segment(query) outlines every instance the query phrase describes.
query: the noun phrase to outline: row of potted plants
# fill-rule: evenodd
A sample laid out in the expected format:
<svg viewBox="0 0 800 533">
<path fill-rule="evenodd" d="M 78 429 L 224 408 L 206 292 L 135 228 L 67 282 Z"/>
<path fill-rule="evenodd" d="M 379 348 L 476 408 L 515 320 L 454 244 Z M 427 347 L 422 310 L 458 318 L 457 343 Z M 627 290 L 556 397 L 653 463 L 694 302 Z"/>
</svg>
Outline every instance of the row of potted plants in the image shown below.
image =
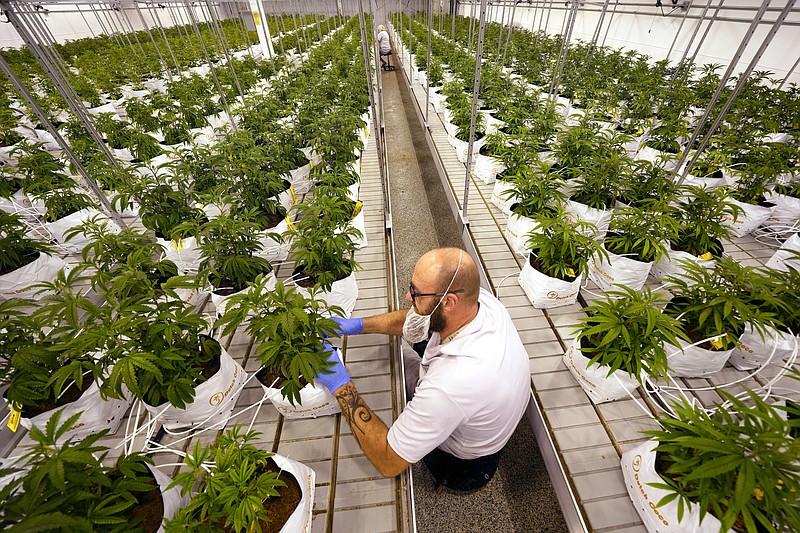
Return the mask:
<svg viewBox="0 0 800 533">
<path fill-rule="evenodd" d="M 542 105 L 535 88 L 503 80 L 497 86 L 508 98 L 512 109 L 488 87 L 480 89 L 484 107 L 507 122 L 488 134 L 483 152 L 497 157 L 489 171 L 515 176 L 497 200 L 513 213 L 506 236 L 525 255 L 532 248 L 528 263 L 547 265 L 557 276 L 574 278 L 582 266 L 584 275 L 609 262 L 609 250 L 621 256 L 634 252 L 641 258 L 666 257 L 683 243 L 699 256 L 712 251 L 711 261 L 696 260 L 679 265 L 684 275 L 662 268 L 670 292 L 658 292 L 642 286 L 620 286 L 621 276 L 595 280 L 611 292 L 590 306 L 564 361 L 595 403 L 625 397 L 646 380 L 691 373 L 699 360 L 687 357 L 686 345 L 703 343 L 710 350 L 698 359 L 722 359 L 713 352 L 746 351 L 760 342 L 757 366 L 772 359 L 780 365 L 797 354 L 797 292 L 787 288 L 800 273 L 789 265 L 782 272 L 741 266 L 731 258 L 722 258 L 721 240 L 733 236 L 732 222 L 743 208 L 732 201 L 729 190 L 694 186 L 676 187 L 675 170 L 661 160 L 627 159 L 633 137 L 623 136 L 634 122 L 603 114 L 601 110 L 621 107 L 617 98 L 570 115 L 568 106 L 553 118 L 554 106 Z M 797 405 L 790 402 L 776 408 L 755 394 L 734 396 L 721 392 L 726 404 L 706 410 L 696 405 L 674 406 L 659 418 L 664 429 L 653 434 L 655 440 L 623 455 L 622 464 L 629 491 L 649 531 L 673 531 L 684 526 L 699 531 L 782 531 L 796 529 L 800 523 L 794 484 L 798 482 Z M 458 70 L 466 49 L 435 37 L 432 58 L 419 80 L 444 87 L 430 89 L 448 120 L 464 112 L 448 110 L 452 104 L 463 110 L 475 62 Z M 760 174 L 757 162 L 741 176 L 779 189 L 781 172 L 791 171 L 797 148 L 794 138 L 785 144 L 765 144 L 744 154 L 760 161 L 775 157 L 777 165 Z M 519 71 L 539 76 L 537 85 L 548 85 L 548 72 L 541 61 L 559 50 L 548 36 L 522 33 L 516 40 L 528 47 L 514 65 Z M 405 20 L 394 27 L 412 28 L 408 38 L 415 66 L 426 63 L 427 27 Z M 586 102 L 609 93 L 590 94 L 582 82 L 595 83 L 593 69 L 571 69 L 569 77 L 575 85 L 571 97 Z M 566 206 L 571 195 L 610 212 L 603 228 Z M 458 18 L 456 40 L 467 46 L 469 20 Z M 648 73 L 653 67 L 631 52 L 638 69 Z M 511 224 L 521 214 L 532 214 L 531 222 Z M 487 51 L 498 28 L 486 30 Z M 598 241 L 598 230 L 609 229 L 603 246 Z M 650 122 L 653 143 L 662 134 Z M 652 105 L 647 105 L 642 117 L 653 118 Z M 788 346 L 769 345 L 774 338 Z M 745 182 L 740 193 L 749 196 Z M 612 210 L 615 201 L 626 204 Z"/>
</svg>

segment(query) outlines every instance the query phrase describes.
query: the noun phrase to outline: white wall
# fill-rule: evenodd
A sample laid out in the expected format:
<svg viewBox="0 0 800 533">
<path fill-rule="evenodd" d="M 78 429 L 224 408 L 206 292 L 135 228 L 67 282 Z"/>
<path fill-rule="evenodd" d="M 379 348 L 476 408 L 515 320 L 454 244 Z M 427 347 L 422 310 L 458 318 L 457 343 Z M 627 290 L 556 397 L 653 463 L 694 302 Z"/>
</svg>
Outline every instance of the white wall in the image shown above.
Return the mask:
<svg viewBox="0 0 800 533">
<path fill-rule="evenodd" d="M 668 16 L 661 16 L 661 9 L 654 6 L 636 7 L 620 3 L 615 14 L 611 17 L 613 6 L 611 1 L 597 42 L 602 43 L 607 30 L 606 46 L 634 49 L 659 60 L 666 57 L 680 26 L 684 11 L 677 9 Z M 719 20 L 714 22 L 696 58 L 697 64 L 714 63 L 728 65 L 750 26 L 749 22 L 728 22 Z M 800 54 L 800 26 L 783 25 L 777 32 L 758 64 L 757 70 L 770 70 L 776 79 L 783 79 Z M 514 20 L 527 29 L 543 28 L 548 21 L 546 11 L 551 2 L 541 2 L 543 7 L 536 10 L 525 3 L 518 5 Z M 600 11 L 592 12 L 579 9 L 571 40 L 591 40 L 600 17 Z M 726 0 L 725 7 L 749 7 L 749 10 L 722 9 L 718 16 L 723 17 L 752 20 L 759 5 L 758 0 Z M 737 72 L 744 70 L 755 54 L 772 25 L 761 23 L 757 29 L 736 67 Z M 687 18 L 669 57 L 674 63 L 683 56 L 698 20 Z M 551 4 L 559 8 L 551 11 L 546 30 L 549 34 L 560 34 L 565 20 L 569 12 L 563 1 Z M 773 0 L 769 8 L 779 10 L 766 13 L 764 21 L 774 21 L 787 0 Z M 689 14 L 699 16 L 707 3 L 703 0 L 692 0 Z M 689 51 L 689 58 L 693 53 L 709 22 L 704 21 Z M 500 22 L 503 7 L 493 6 L 490 19 Z M 800 7 L 796 7 L 785 21 L 800 22 Z M 788 81 L 800 84 L 800 70 L 796 69 Z M 673 7 L 670 0 L 663 0 L 664 14 L 669 13 Z M 460 5 L 460 14 L 469 16 L 470 5 Z M 585 9 L 600 9 L 603 1 L 591 5 Z M 713 0 L 708 16 L 712 15 L 718 0 Z M 506 7 L 506 22 L 510 20 L 511 7 Z"/>
<path fill-rule="evenodd" d="M 113 30 L 128 32 L 132 26 L 135 31 L 145 29 L 138 12 L 132 8 L 124 8 L 124 13 L 107 9 L 101 10 L 99 6 L 92 9 L 88 6 L 62 5 L 44 4 L 50 13 L 38 15 L 58 42 L 96 36 L 103 33 L 109 33 Z M 175 6 L 167 8 L 148 7 L 141 5 L 139 10 L 147 25 L 152 30 L 158 31 L 159 20 L 162 27 L 173 27 L 175 23 L 187 25 L 190 21 L 186 6 Z M 24 42 L 11 24 L 0 24 L 0 48 L 24 46 Z M 205 22 L 209 19 L 207 10 L 198 6 L 190 8 L 195 12 L 195 19 L 199 22 Z M 220 12 L 220 16 L 225 17 L 224 13 Z"/>
</svg>

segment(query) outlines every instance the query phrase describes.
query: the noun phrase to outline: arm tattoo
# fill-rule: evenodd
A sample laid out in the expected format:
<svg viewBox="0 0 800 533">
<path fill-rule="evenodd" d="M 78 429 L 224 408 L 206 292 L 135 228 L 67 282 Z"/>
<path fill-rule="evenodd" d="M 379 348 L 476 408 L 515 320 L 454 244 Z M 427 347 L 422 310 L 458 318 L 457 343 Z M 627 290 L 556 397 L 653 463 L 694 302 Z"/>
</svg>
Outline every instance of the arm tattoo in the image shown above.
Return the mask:
<svg viewBox="0 0 800 533">
<path fill-rule="evenodd" d="M 370 423 L 373 417 L 372 413 L 359 394 L 351 382 L 340 389 L 336 395 L 342 406 L 342 412 L 351 427 L 357 429 L 363 434 L 366 434 L 363 425 Z"/>
</svg>

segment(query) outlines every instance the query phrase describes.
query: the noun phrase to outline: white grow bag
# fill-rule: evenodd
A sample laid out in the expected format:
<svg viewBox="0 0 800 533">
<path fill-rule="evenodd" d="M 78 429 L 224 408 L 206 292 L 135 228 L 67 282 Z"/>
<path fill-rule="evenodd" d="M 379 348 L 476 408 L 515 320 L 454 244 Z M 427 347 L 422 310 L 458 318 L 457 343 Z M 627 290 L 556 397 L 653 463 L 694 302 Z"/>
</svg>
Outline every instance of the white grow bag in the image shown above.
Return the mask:
<svg viewBox="0 0 800 533">
<path fill-rule="evenodd" d="M 494 157 L 490 156 L 485 156 L 478 153 L 474 155 L 473 175 L 485 184 L 490 184 L 495 182 L 497 174 L 505 170 L 506 168 L 501 161 Z"/>
<path fill-rule="evenodd" d="M 721 351 L 709 350 L 694 345 L 678 339 L 680 348 L 670 344 L 664 345 L 670 370 L 670 375 L 674 377 L 699 378 L 709 376 L 721 370 L 729 359 L 733 349 Z"/>
<path fill-rule="evenodd" d="M 565 204 L 565 209 L 567 218 L 570 222 L 585 221 L 594 225 L 595 229 L 594 231 L 589 230 L 586 235 L 600 241 L 604 238 L 608 230 L 613 211 L 609 210 L 602 210 L 590 207 L 587 205 L 571 200 L 567 200 Z"/>
<path fill-rule="evenodd" d="M 529 217 L 511 213 L 504 233 L 509 243 L 518 255 L 527 257 L 531 250 L 527 243 L 529 233 L 538 232 L 540 228 L 539 224 Z"/>
<path fill-rule="evenodd" d="M 466 164 L 468 155 L 469 143 L 458 139 L 453 136 L 450 143 L 456 150 L 457 156 L 460 162 Z M 479 152 L 481 148 L 486 142 L 486 136 L 473 142 L 473 159 Z"/>
<path fill-rule="evenodd" d="M 491 202 L 505 214 L 508 215 L 511 213 L 511 206 L 518 201 L 517 200 L 512 191 L 514 186 L 513 182 L 506 180 L 496 180 L 491 197 Z"/>
<path fill-rule="evenodd" d="M 335 397 L 321 384 L 316 379 L 313 384 L 308 384 L 300 390 L 300 402 L 294 405 L 289 400 L 284 398 L 279 387 L 272 387 L 261 383 L 266 396 L 282 416 L 288 419 L 315 418 L 321 416 L 326 416 L 342 412 L 339 404 Z M 333 348 L 337 356 L 342 361 L 341 353 L 338 348 Z"/>
<path fill-rule="evenodd" d="M 43 216 L 46 212 L 46 208 L 43 200 L 39 198 L 30 198 L 20 189 L 8 198 L 0 198 L 0 209 L 8 213 L 14 214 L 18 214 L 32 218 L 38 216 Z"/>
<path fill-rule="evenodd" d="M 211 300 L 219 317 L 225 313 L 228 301 L 234 296 L 247 293 L 249 291 L 249 287 L 239 291 L 225 295 L 221 295 L 215 292 L 211 291 Z M 277 283 L 277 279 L 273 271 L 266 275 L 266 289 L 269 291 L 273 291 Z"/>
<path fill-rule="evenodd" d="M 62 409 L 61 422 L 78 413 L 82 413 L 74 426 L 68 429 L 62 438 L 62 442 L 68 439 L 79 440 L 91 434 L 96 433 L 104 429 L 109 429 L 111 435 L 115 434 L 119 427 L 125 414 L 132 403 L 132 398 L 125 388 L 122 399 L 109 398 L 105 399 L 101 396 L 97 383 L 93 382 L 78 399 L 55 409 L 44 412 L 31 418 L 21 417 L 20 424 L 29 430 L 34 426 L 44 431 L 46 424 L 55 411 Z"/>
<path fill-rule="evenodd" d="M 289 227 L 289 221 L 285 218 L 274 227 L 263 232 L 259 241 L 262 246 L 262 250 L 256 253 L 255 255 L 263 258 L 270 262 L 278 262 L 285 261 L 288 257 L 292 242 L 288 235 Z M 275 234 L 279 236 L 277 240 L 268 235 Z"/>
<path fill-rule="evenodd" d="M 577 276 L 576 280 L 569 282 L 548 276 L 533 268 L 528 259 L 523 267 L 518 278 L 518 282 L 535 308 L 553 308 L 572 304 L 576 302 L 582 279 L 582 274 Z"/>
<path fill-rule="evenodd" d="M 43 281 L 52 281 L 61 269 L 69 267 L 67 263 L 60 258 L 41 253 L 38 258 L 32 262 L 10 273 L 0 276 L 0 299 L 19 298 L 39 299 L 45 294 L 39 293 L 32 286 Z"/>
<path fill-rule="evenodd" d="M 118 234 L 122 229 L 107 216 L 96 208 L 88 208 L 77 211 L 53 222 L 44 223 L 44 227 L 52 237 L 55 240 L 67 251 L 71 253 L 80 253 L 87 244 L 91 243 L 93 239 L 81 233 L 75 234 L 70 240 L 66 240 L 64 235 L 68 230 L 77 226 L 81 226 L 89 220 L 94 219 L 106 227 L 106 230 L 114 234 Z"/>
<path fill-rule="evenodd" d="M 797 231 L 800 220 L 800 199 L 790 196 L 779 194 L 773 192 L 765 195 L 766 201 L 775 204 L 772 214 L 763 224 L 763 226 L 779 233 Z"/>
<path fill-rule="evenodd" d="M 157 239 L 158 244 L 164 249 L 165 253 L 164 259 L 174 262 L 180 274 L 184 275 L 196 273 L 198 270 L 200 259 L 200 250 L 197 245 L 197 241 L 195 237 L 189 237 L 184 239 L 174 240 Z"/>
<path fill-rule="evenodd" d="M 180 485 L 167 489 L 173 479 L 162 472 L 156 467 L 148 464 L 148 468 L 153 475 L 161 491 L 161 495 L 163 504 L 163 516 L 162 523 L 158 530 L 158 533 L 164 533 L 164 521 L 173 519 L 179 511 L 188 505 L 190 498 L 188 493 L 186 496 L 181 496 L 181 489 Z"/>
<path fill-rule="evenodd" d="M 728 215 L 725 216 L 725 224 L 731 228 L 733 237 L 742 237 L 749 234 L 764 223 L 768 219 L 771 217 L 774 208 L 771 208 L 745 203 L 730 198 L 731 203 L 737 205 L 742 211 L 735 217 Z"/>
<path fill-rule="evenodd" d="M 310 179 L 310 174 L 313 164 L 309 163 L 290 171 L 290 182 L 296 194 L 304 194 L 308 192 L 312 189 L 314 184 Z"/>
<path fill-rule="evenodd" d="M 358 288 L 354 272 L 350 275 L 333 283 L 330 291 L 321 291 L 316 293 L 316 299 L 325 301 L 330 306 L 339 306 L 344 312 L 344 317 L 349 318 L 355 306 L 358 295 Z M 296 288 L 306 296 L 310 296 L 308 289 L 299 286 Z"/>
<path fill-rule="evenodd" d="M 364 209 L 362 208 L 358 214 L 351 220 L 350 224 L 360 232 L 360 236 L 354 236 L 350 238 L 358 250 L 359 249 L 366 247 L 368 243 L 366 230 Z"/>
<path fill-rule="evenodd" d="M 745 329 L 731 355 L 729 360 L 732 365 L 739 370 L 750 370 L 758 368 L 768 362 L 775 365 L 783 366 L 785 360 L 791 357 L 800 344 L 800 338 L 787 332 L 780 331 L 768 326 L 766 334 L 764 338 L 752 328 L 751 324 L 746 324 Z"/>
<path fill-rule="evenodd" d="M 765 266 L 781 271 L 788 271 L 789 267 L 800 271 L 800 235 L 796 234 L 788 238 L 783 244 L 773 255 L 767 262 Z"/>
<path fill-rule="evenodd" d="M 653 262 L 643 262 L 610 252 L 608 252 L 608 259 L 595 255 L 590 259 L 588 276 L 602 291 L 617 290 L 616 285 L 621 285 L 637 291 L 642 289 L 646 281 L 652 266 Z"/>
<path fill-rule="evenodd" d="M 651 269 L 651 273 L 662 282 L 669 277 L 682 277 L 685 271 L 684 267 L 680 261 L 691 261 L 710 269 L 714 267 L 715 263 L 714 259 L 708 260 L 702 259 L 687 252 L 671 249 L 667 246 L 669 252 L 652 265 Z"/>
<path fill-rule="evenodd" d="M 683 521 L 678 521 L 678 502 L 677 498 L 662 506 L 657 505 L 660 500 L 673 492 L 651 486 L 650 483 L 665 483 L 655 470 L 656 454 L 655 449 L 658 443 L 654 440 L 649 440 L 623 453 L 621 461 L 623 477 L 630 497 L 638 513 L 648 532 L 653 533 L 719 533 L 722 523 L 708 512 L 700 523 L 700 506 L 694 503 L 684 508 Z"/>
<path fill-rule="evenodd" d="M 299 532 L 306 533 L 311 531 L 313 505 L 314 503 L 315 479 L 315 471 L 303 464 L 285 457 L 276 454 L 272 456 L 272 459 L 281 470 L 293 476 L 297 481 L 300 486 L 302 495 L 301 500 L 287 521 L 281 529 L 279 533 L 295 533 Z"/>
<path fill-rule="evenodd" d="M 230 415 L 242 390 L 247 375 L 239 363 L 232 359 L 226 350 L 222 348 L 220 358 L 220 370 L 210 378 L 196 387 L 194 400 L 191 404 L 187 404 L 185 409 L 180 409 L 168 403 L 157 406 L 150 406 L 146 402 L 142 402 L 147 411 L 168 430 L 202 427 L 207 428 L 222 427 Z"/>
<path fill-rule="evenodd" d="M 618 370 L 609 375 L 609 366 L 596 364 L 589 366 L 590 359 L 583 355 L 580 348 L 580 340 L 576 338 L 563 356 L 563 362 L 575 379 L 594 403 L 601 403 L 626 398 L 638 388 L 639 382 L 624 371 Z"/>
</svg>

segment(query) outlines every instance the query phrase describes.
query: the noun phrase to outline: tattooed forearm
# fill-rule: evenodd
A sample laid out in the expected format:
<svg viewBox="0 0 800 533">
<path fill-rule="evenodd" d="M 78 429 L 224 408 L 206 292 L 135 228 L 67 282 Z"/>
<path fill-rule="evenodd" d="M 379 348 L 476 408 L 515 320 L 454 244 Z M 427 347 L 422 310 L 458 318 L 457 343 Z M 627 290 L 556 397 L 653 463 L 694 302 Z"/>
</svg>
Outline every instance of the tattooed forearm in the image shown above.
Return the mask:
<svg viewBox="0 0 800 533">
<path fill-rule="evenodd" d="M 348 383 L 337 391 L 336 397 L 342 408 L 342 412 L 352 429 L 358 429 L 363 435 L 365 432 L 365 425 L 372 421 L 373 415 L 371 411 L 367 406 L 352 383 Z"/>
</svg>

